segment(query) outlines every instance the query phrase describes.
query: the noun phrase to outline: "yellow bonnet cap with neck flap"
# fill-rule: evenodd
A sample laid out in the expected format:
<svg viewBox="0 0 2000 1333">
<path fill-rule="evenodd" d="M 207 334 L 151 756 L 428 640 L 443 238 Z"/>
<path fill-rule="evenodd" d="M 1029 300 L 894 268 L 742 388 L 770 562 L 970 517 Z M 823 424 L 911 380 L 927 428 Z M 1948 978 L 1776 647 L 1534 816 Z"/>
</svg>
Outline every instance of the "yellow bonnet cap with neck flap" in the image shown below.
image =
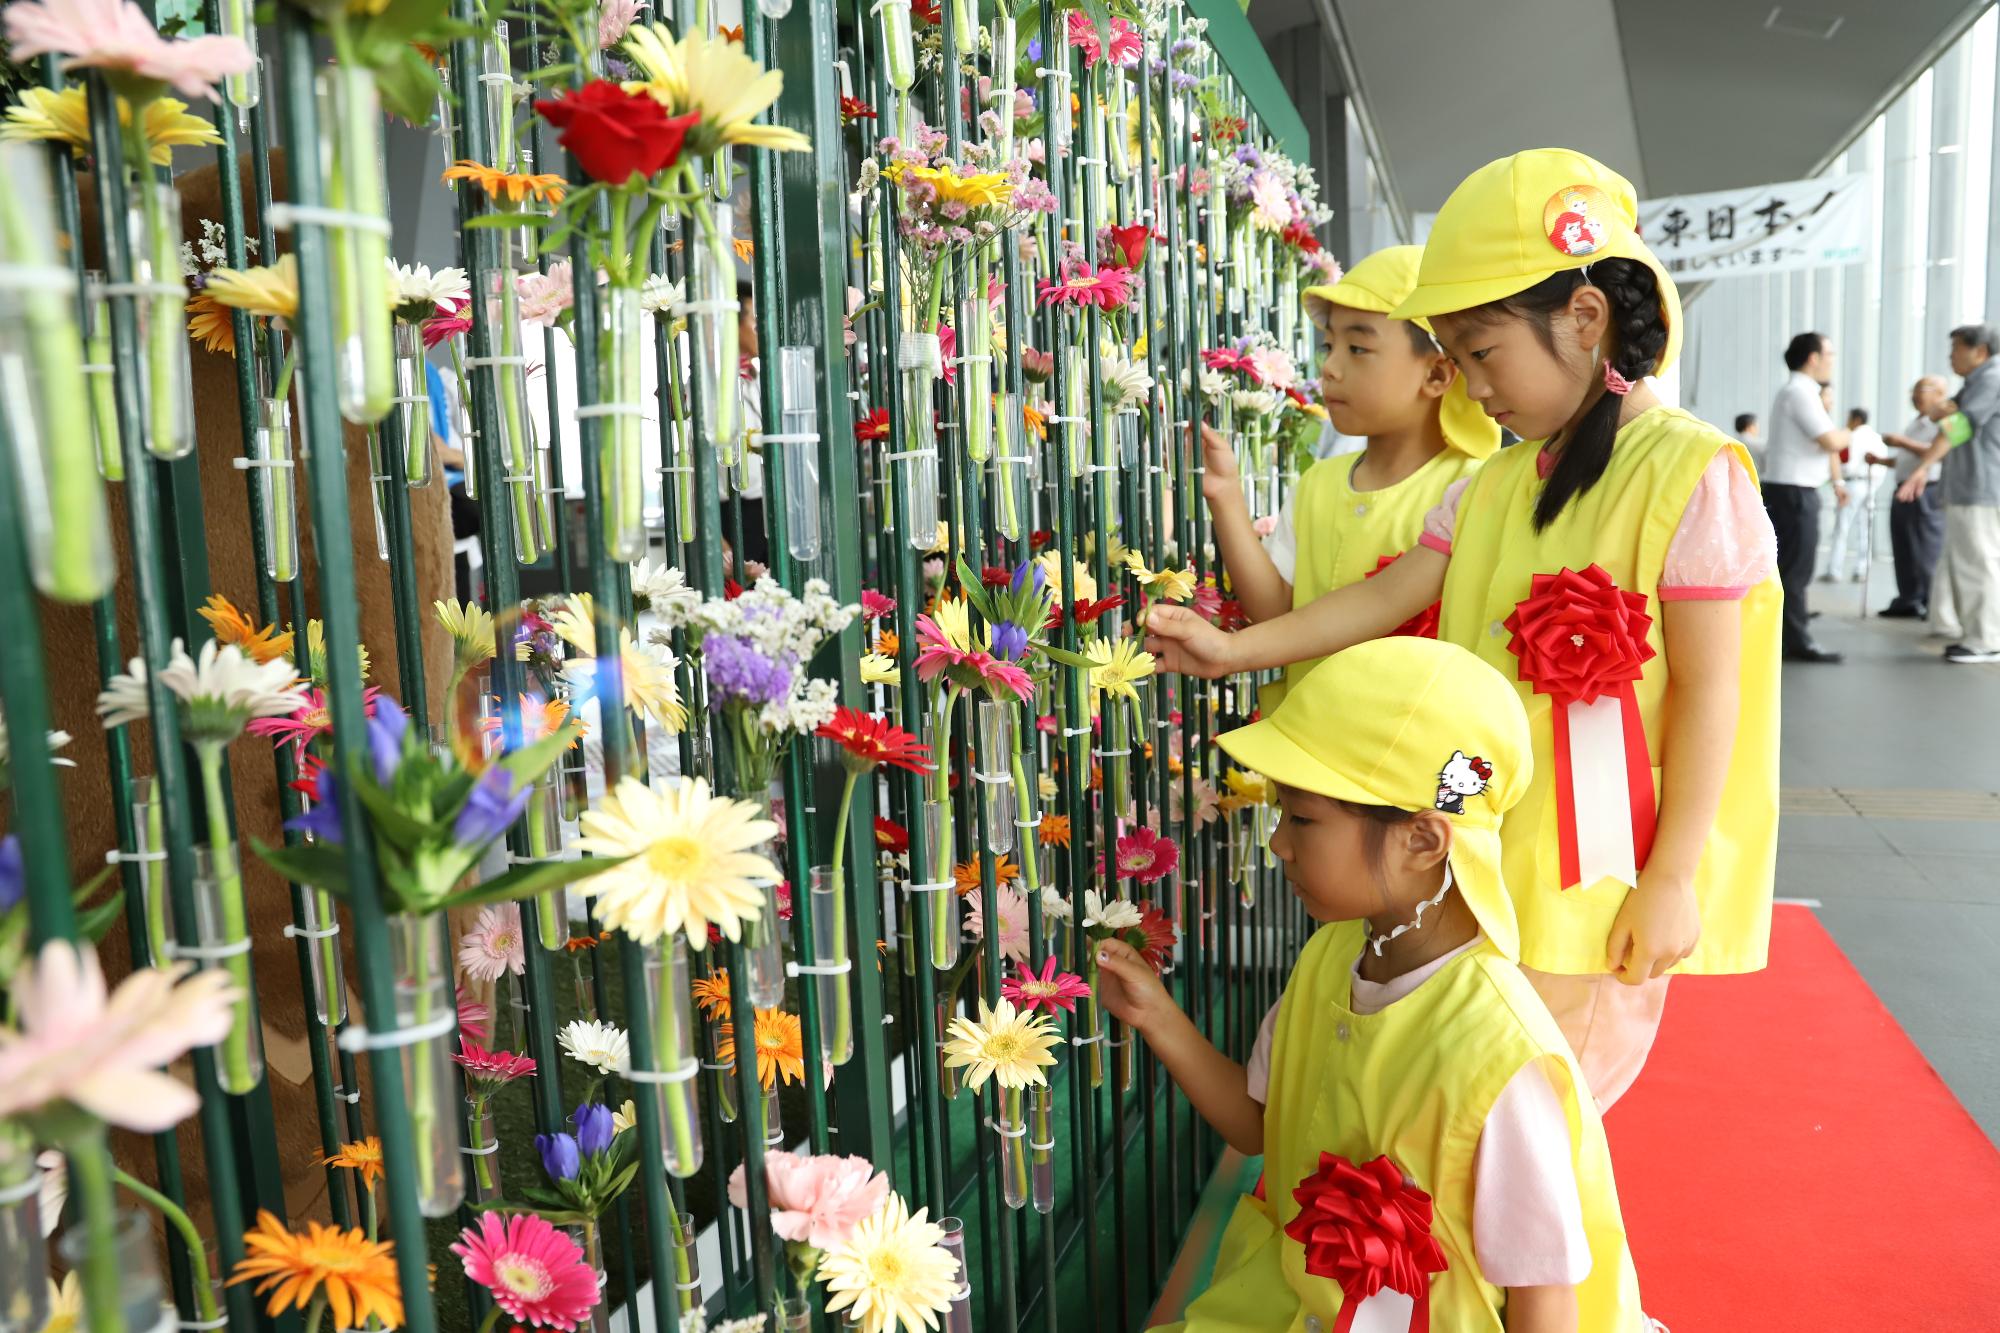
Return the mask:
<svg viewBox="0 0 2000 1333">
<path fill-rule="evenodd" d="M 1655 275 L 1669 341 L 1651 373 L 1658 374 L 1677 360 L 1684 324 L 1678 291 L 1663 265 L 1637 234 L 1637 197 L 1629 180 L 1594 159 L 1575 150 L 1546 148 L 1526 151 L 1486 164 L 1459 184 L 1438 213 L 1423 252 L 1414 290 L 1392 312 L 1396 318 L 1415 319 L 1472 309 L 1520 293 L 1559 272 L 1581 269 L 1607 257 L 1625 258 L 1646 265 Z"/>
</svg>

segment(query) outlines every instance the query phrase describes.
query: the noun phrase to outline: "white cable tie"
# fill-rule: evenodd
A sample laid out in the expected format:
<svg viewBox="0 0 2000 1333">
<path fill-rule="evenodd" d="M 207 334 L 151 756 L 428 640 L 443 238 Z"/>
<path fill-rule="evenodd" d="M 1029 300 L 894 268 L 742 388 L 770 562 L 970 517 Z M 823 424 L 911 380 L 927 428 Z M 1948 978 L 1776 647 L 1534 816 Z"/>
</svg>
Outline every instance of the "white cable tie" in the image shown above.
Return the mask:
<svg viewBox="0 0 2000 1333">
<path fill-rule="evenodd" d="M 1004 772 L 992 773 L 984 772 L 976 772 L 974 775 L 975 781 L 989 785 L 995 785 L 1012 781 L 1012 773 Z"/>
<path fill-rule="evenodd" d="M 1038 1142 L 1031 1140 L 1028 1145 L 1032 1150 L 1039 1151 L 1052 1151 L 1056 1146 L 1056 1142 L 1052 1140 L 1045 1142 Z"/>
<path fill-rule="evenodd" d="M 293 459 L 258 459 L 239 457 L 231 460 L 232 467 L 238 470 L 269 469 L 292 469 L 295 465 Z"/>
<path fill-rule="evenodd" d="M 426 404 L 430 401 L 427 395 L 399 395 L 392 398 L 394 403 L 406 405 Z"/>
<path fill-rule="evenodd" d="M 1001 468 L 1015 466 L 1032 467 L 1036 460 L 1033 455 L 998 454 L 994 456 L 994 465 Z"/>
<path fill-rule="evenodd" d="M 110 363 L 93 363 L 86 363 L 79 367 L 81 371 L 87 374 L 109 374 L 115 372 L 116 366 Z"/>
<path fill-rule="evenodd" d="M 333 1089 L 333 1097 L 352 1105 L 358 1105 L 360 1098 L 359 1090 L 347 1090 L 337 1085 Z"/>
<path fill-rule="evenodd" d="M 484 84 L 507 84 L 511 86 L 514 82 L 509 72 L 486 72 L 478 75 L 478 81 Z"/>
<path fill-rule="evenodd" d="M 906 883 L 905 890 L 910 893 L 929 893 L 956 889 L 956 881 L 947 881 L 932 883 Z"/>
<path fill-rule="evenodd" d="M 962 366 L 972 364 L 992 364 L 994 358 L 989 354 L 969 354 L 950 358 L 951 365 Z"/>
<path fill-rule="evenodd" d="M 64 293 L 74 293 L 77 278 L 72 270 L 61 265 L 0 264 L 0 289 L 23 291 L 31 290 Z"/>
<path fill-rule="evenodd" d="M 275 203 L 266 212 L 274 231 L 286 231 L 298 224 L 341 230 L 368 232 L 385 237 L 392 236 L 391 224 L 385 217 L 323 206 Z"/>
<path fill-rule="evenodd" d="M 1132 752 L 1128 747 L 1119 749 L 1100 749 L 1092 751 L 1097 758 L 1116 758 L 1129 757 Z"/>
<path fill-rule="evenodd" d="M 802 976 L 835 976 L 846 975 L 852 971 L 852 958 L 832 964 L 801 964 L 795 961 L 786 961 L 786 973 L 788 977 L 796 978 Z"/>
<path fill-rule="evenodd" d="M 511 356 L 466 356 L 463 363 L 468 367 L 477 368 L 492 366 L 519 365 L 524 367 L 531 363 L 526 355 L 513 355 Z"/>
<path fill-rule="evenodd" d="M 997 1120 L 992 1117 L 986 1117 L 983 1123 L 1002 1137 L 1008 1139 L 1024 1138 L 1028 1132 L 1027 1126 L 1010 1127 L 1003 1121 Z"/>
<path fill-rule="evenodd" d="M 510 851 L 505 855 L 509 865 L 545 864 L 581 860 L 581 853 L 572 849 L 562 855 L 539 857 L 521 854 Z"/>
<path fill-rule="evenodd" d="M 1157 475 L 1164 475 L 1166 470 L 1163 465 L 1157 464 L 1149 464 L 1147 470 L 1150 474 Z"/>
<path fill-rule="evenodd" d="M 1042 816 L 1038 813 L 1032 820 L 1024 820 L 1017 818 L 1013 821 L 1016 828 L 1021 829 L 1038 828 L 1042 822 Z"/>
<path fill-rule="evenodd" d="M 460 1150 L 461 1154 L 478 1157 L 489 1156 L 498 1152 L 500 1147 L 499 1143 L 495 1142 L 484 1147 L 467 1147 L 461 1146 Z"/>
<path fill-rule="evenodd" d="M 734 1066 L 727 1063 L 703 1061 L 700 1066 L 704 1070 L 718 1072 L 730 1072 Z"/>
<path fill-rule="evenodd" d="M 1076 728 L 1063 728 L 1062 735 L 1066 738 L 1074 738 L 1092 734 L 1092 728 L 1085 726 Z"/>
<path fill-rule="evenodd" d="M 300 938 L 312 940 L 323 940 L 336 937 L 341 934 L 341 928 L 337 923 L 329 927 L 321 929 L 312 929 L 301 927 L 293 923 L 286 923 L 281 933 L 287 938 Z"/>
<path fill-rule="evenodd" d="M 1088 166 L 1104 166 L 1108 165 L 1107 159 L 1088 156 L 1079 156 L 1076 160 L 1079 165 Z"/>
<path fill-rule="evenodd" d="M 1084 1046 L 1104 1041 L 1106 1033 L 1100 1032 L 1087 1037 L 1070 1037 L 1070 1043 L 1074 1046 Z"/>
<path fill-rule="evenodd" d="M 630 1069 L 622 1070 L 620 1075 L 628 1081 L 642 1084 L 665 1085 L 674 1085 L 687 1082 L 697 1077 L 703 1065 L 697 1060 L 689 1059 L 676 1069 L 666 1071 Z"/>
<path fill-rule="evenodd" d="M 674 315 L 696 313 L 706 313 L 717 314 L 737 311 L 740 307 L 737 301 L 725 298 L 689 300 L 675 303 L 669 307 L 669 313 Z"/>
<path fill-rule="evenodd" d="M 936 456 L 938 450 L 934 447 L 923 449 L 885 452 L 882 456 L 885 461 L 896 461 L 911 458 Z"/>
<path fill-rule="evenodd" d="M 532 473 L 528 474 L 504 474 L 501 479 L 505 484 L 521 484 L 532 483 L 538 479 Z"/>
<path fill-rule="evenodd" d="M 1034 72 L 1039 77 L 1045 79 L 1068 81 L 1071 77 L 1069 71 L 1063 68 L 1037 67 Z"/>
<path fill-rule="evenodd" d="M 213 1320 L 189 1319 L 177 1319 L 177 1328 L 185 1333 L 193 1333 L 200 1330 L 212 1330 L 227 1329 L 229 1321 L 227 1315 L 220 1315 Z"/>
<path fill-rule="evenodd" d="M 1088 424 L 1088 419 L 1084 417 L 1056 415 L 1044 416 L 1044 423 L 1049 425 L 1058 424 Z"/>
<path fill-rule="evenodd" d="M 0 1207 L 17 1203 L 36 1196 L 40 1190 L 42 1175 L 41 1169 L 35 1168 L 27 1180 L 0 1189 Z"/>
<path fill-rule="evenodd" d="M 102 290 L 106 296 L 152 296 L 169 297 L 178 295 L 184 297 L 188 294 L 185 285 L 170 283 L 150 283 L 133 281 L 105 285 Z"/>
<path fill-rule="evenodd" d="M 190 958 L 202 961 L 220 961 L 242 956 L 250 952 L 253 944 L 248 936 L 226 944 L 209 946 L 197 945 L 180 945 L 171 941 L 167 942 L 164 952 L 168 959 Z"/>
<path fill-rule="evenodd" d="M 908 11 L 911 7 L 911 0 L 875 0 L 875 3 L 871 5 L 870 10 L 871 15 L 877 13 L 885 8 L 900 8 Z"/>
<path fill-rule="evenodd" d="M 816 444 L 820 442 L 821 436 L 816 432 L 795 432 L 791 433 L 761 434 L 758 438 L 761 443 L 796 444 Z"/>
<path fill-rule="evenodd" d="M 1113 473 L 1119 470 L 1116 465 L 1108 464 L 1098 464 L 1092 463 L 1085 466 L 1086 473 Z"/>
<path fill-rule="evenodd" d="M 169 860 L 169 854 L 164 849 L 160 850 L 140 852 L 128 852 L 114 848 L 104 852 L 104 859 L 107 865 L 115 865 L 125 862 L 155 863 Z"/>
<path fill-rule="evenodd" d="M 637 403 L 599 403 L 579 406 L 573 409 L 571 414 L 578 419 L 586 419 L 612 415 L 623 416 L 643 416 L 645 412 L 644 406 Z"/>
<path fill-rule="evenodd" d="M 436 1018 L 413 1027 L 376 1032 L 363 1027 L 351 1026 L 342 1031 L 336 1041 L 340 1049 L 352 1054 L 404 1048 L 450 1032 L 456 1027 L 458 1019 L 455 1007 L 450 1007 Z"/>
<path fill-rule="evenodd" d="M 676 465 L 672 466 L 661 466 L 654 469 L 655 473 L 661 475 L 692 475 L 694 468 L 690 465 Z"/>
</svg>

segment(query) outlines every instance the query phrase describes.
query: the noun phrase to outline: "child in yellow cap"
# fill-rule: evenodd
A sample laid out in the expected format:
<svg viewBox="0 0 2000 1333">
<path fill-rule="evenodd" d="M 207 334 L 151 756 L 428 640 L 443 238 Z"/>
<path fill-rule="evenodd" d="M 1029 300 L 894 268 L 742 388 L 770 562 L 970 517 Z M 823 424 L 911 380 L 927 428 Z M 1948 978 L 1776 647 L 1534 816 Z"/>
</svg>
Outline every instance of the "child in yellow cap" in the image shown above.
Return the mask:
<svg viewBox="0 0 2000 1333">
<path fill-rule="evenodd" d="M 1267 541 L 1259 541 L 1243 494 L 1234 450 L 1227 436 L 1203 426 L 1204 489 L 1217 550 L 1250 622 L 1269 621 L 1334 589 L 1370 576 L 1417 541 L 1425 515 L 1451 486 L 1498 448 L 1501 430 L 1468 399 L 1456 370 L 1422 320 L 1401 320 L 1388 314 L 1415 289 L 1421 246 L 1394 246 L 1376 252 L 1349 269 L 1338 283 L 1306 289 L 1304 301 L 1325 346 L 1319 369 L 1320 398 L 1336 430 L 1367 441 L 1364 452 L 1322 460 L 1304 472 Z M 1315 657 L 1287 664 L 1284 687 L 1292 687 L 1318 661 Z M 1435 634 L 1435 616 L 1419 616 L 1404 632 Z M 1279 692 L 1265 693 L 1265 707 L 1275 706 Z"/>
<path fill-rule="evenodd" d="M 1394 313 L 1429 318 L 1477 403 L 1528 442 L 1497 455 L 1428 517 L 1422 542 L 1374 580 L 1334 592 L 1285 618 L 1228 637 L 1169 609 L 1155 609 L 1148 645 L 1168 668 L 1217 675 L 1321 655 L 1388 631 L 1441 596 L 1440 637 L 1472 650 L 1514 679 L 1535 735 L 1536 781 L 1506 826 L 1506 873 L 1522 927 L 1522 961 L 1571 1042 L 1601 1106 L 1609 1106 L 1635 1079 L 1656 1034 L 1668 973 L 1736 973 L 1763 967 L 1768 943 L 1776 828 L 1780 592 L 1775 573 L 1775 541 L 1742 445 L 1684 412 L 1662 406 L 1644 380 L 1672 362 L 1682 333 L 1679 298 L 1669 277 L 1638 236 L 1631 184 L 1582 153 L 1544 148 L 1497 161 L 1472 174 L 1446 201 L 1425 249 L 1416 290 Z"/>
<path fill-rule="evenodd" d="M 1501 818 L 1531 786 L 1532 746 L 1525 716 L 1509 681 L 1461 647 L 1398 636 L 1339 651 L 1306 676 L 1267 719 L 1218 738 L 1230 757 L 1276 782 L 1283 816 L 1270 844 L 1307 916 L 1325 925 L 1308 941 L 1244 1068 L 1204 1039 L 1138 954 L 1116 940 L 1099 946 L 1100 1000 L 1142 1036 L 1207 1121 L 1239 1152 L 1264 1155 L 1264 1197 L 1241 1199 L 1221 1242 L 1214 1281 L 1186 1310 L 1187 1333 L 1315 1329 L 1634 1333 L 1645 1328 L 1601 1122 L 1562 1035 L 1513 960 L 1519 931 L 1501 873 Z"/>
</svg>

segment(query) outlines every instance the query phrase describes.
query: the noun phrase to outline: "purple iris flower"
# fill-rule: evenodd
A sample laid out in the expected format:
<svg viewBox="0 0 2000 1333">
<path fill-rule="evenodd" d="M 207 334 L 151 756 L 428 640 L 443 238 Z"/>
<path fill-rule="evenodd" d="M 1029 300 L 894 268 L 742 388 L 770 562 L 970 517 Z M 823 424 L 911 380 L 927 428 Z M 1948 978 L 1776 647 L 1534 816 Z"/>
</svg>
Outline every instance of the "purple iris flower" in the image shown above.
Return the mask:
<svg viewBox="0 0 2000 1333">
<path fill-rule="evenodd" d="M 1044 588 L 1046 573 L 1042 566 L 1033 560 L 1028 560 L 1023 562 L 1014 569 L 1011 581 L 1011 589 L 1018 593 L 1031 579 L 1034 589 L 1038 592 Z"/>
<path fill-rule="evenodd" d="M 576 1129 L 576 1144 L 584 1156 L 596 1156 L 608 1151 L 615 1135 L 614 1118 L 608 1106 L 592 1102 L 580 1105 L 570 1118 Z"/>
<path fill-rule="evenodd" d="M 386 706 L 379 706 L 367 722 L 367 739 L 378 782 L 385 787 L 391 784 L 401 761 L 403 742 L 408 723 L 407 717 L 399 706 L 390 703 Z"/>
<path fill-rule="evenodd" d="M 313 806 L 284 825 L 285 830 L 307 833 L 323 843 L 340 844 L 343 838 L 337 802 L 337 783 L 333 771 L 329 768 L 320 770 L 317 778 Z M 393 708 L 381 711 L 399 712 Z"/>
<path fill-rule="evenodd" d="M 1032 61 L 1039 61 L 1042 57 L 1042 40 L 1038 37 L 1031 37 L 1027 46 L 1027 58 Z"/>
<path fill-rule="evenodd" d="M 582 1164 L 578 1140 L 567 1132 L 552 1135 L 540 1134 L 535 1135 L 535 1144 L 541 1156 L 545 1171 L 552 1180 L 574 1180 L 578 1175 Z"/>
<path fill-rule="evenodd" d="M 991 631 L 991 650 L 995 657 L 1010 661 L 1017 660 L 1027 651 L 1028 639 L 1025 629 L 1011 622 L 1002 621 L 993 623 Z"/>
<path fill-rule="evenodd" d="M 0 840 L 0 914 L 9 911 L 20 902 L 24 894 L 24 873 L 23 854 L 17 835 L 11 834 Z"/>
<path fill-rule="evenodd" d="M 482 846 L 499 836 L 518 818 L 530 799 L 532 789 L 526 784 L 518 784 L 515 775 L 504 768 L 495 767 L 487 770 L 469 794 L 454 823 L 454 839 L 467 848 Z"/>
</svg>

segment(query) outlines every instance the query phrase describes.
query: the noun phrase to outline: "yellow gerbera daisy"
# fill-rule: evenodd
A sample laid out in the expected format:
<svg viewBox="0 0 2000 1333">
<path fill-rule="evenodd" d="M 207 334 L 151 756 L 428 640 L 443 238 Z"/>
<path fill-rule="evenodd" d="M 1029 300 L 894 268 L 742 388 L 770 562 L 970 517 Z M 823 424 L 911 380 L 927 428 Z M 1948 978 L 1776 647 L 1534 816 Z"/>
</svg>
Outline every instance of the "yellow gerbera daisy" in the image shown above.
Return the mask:
<svg viewBox="0 0 2000 1333">
<path fill-rule="evenodd" d="M 586 655 L 596 656 L 596 645 L 593 595 L 587 592 L 574 593 L 548 617 L 551 627 L 559 638 Z"/>
<path fill-rule="evenodd" d="M 959 1260 L 942 1247 L 943 1229 L 927 1220 L 924 1208 L 911 1214 L 900 1196 L 890 1193 L 872 1215 L 857 1224 L 845 1241 L 827 1250 L 821 1257 L 817 1275 L 828 1291 L 827 1313 L 845 1312 L 862 1333 L 884 1333 L 897 1327 L 910 1333 L 938 1327 L 937 1316 L 948 1311 L 961 1282 Z"/>
<path fill-rule="evenodd" d="M 658 793 L 632 777 L 625 777 L 598 808 L 582 814 L 580 849 L 595 853 L 628 858 L 616 867 L 580 882 L 580 892 L 596 899 L 601 922 L 637 940 L 652 943 L 684 930 L 691 949 L 705 949 L 711 922 L 731 941 L 740 939 L 742 923 L 755 919 L 764 904 L 764 886 L 781 878 L 777 869 L 759 849 L 776 836 L 778 826 L 762 816 L 755 804 L 714 796 L 703 778 L 686 778 Z"/>
<path fill-rule="evenodd" d="M 309 1221 L 306 1235 L 292 1235 L 275 1215 L 260 1209 L 257 1226 L 243 1237 L 248 1256 L 237 1264 L 229 1286 L 262 1278 L 254 1289 L 259 1296 L 270 1291 L 267 1313 L 275 1317 L 287 1309 L 307 1309 L 316 1297 L 323 1296 L 336 1324 L 341 1327 L 358 1327 L 378 1317 L 386 1328 L 395 1328 L 402 1323 L 403 1307 L 393 1254 L 393 1242 L 370 1242 L 360 1229 L 344 1230 Z"/>
<path fill-rule="evenodd" d="M 972 651 L 976 646 L 972 636 L 968 603 L 964 599 L 940 596 L 932 607 L 931 618 L 950 646 L 958 651 Z"/>
<path fill-rule="evenodd" d="M 980 1000 L 977 1020 L 960 1015 L 950 1023 L 942 1050 L 947 1067 L 965 1070 L 965 1087 L 976 1089 L 992 1076 L 1002 1088 L 1015 1089 L 1046 1085 L 1044 1069 L 1057 1063 L 1051 1049 L 1062 1040 L 1053 1022 L 1028 1010 L 1016 1010 L 1012 1002 L 1003 998 L 995 1008 Z"/>
<path fill-rule="evenodd" d="M 1180 570 L 1164 567 L 1157 571 L 1151 570 L 1137 551 L 1126 549 L 1123 553 L 1123 562 L 1137 580 L 1156 596 L 1165 600 L 1183 602 L 1192 597 L 1197 583 L 1197 577 L 1192 565 Z"/>
<path fill-rule="evenodd" d="M 219 303 L 206 291 L 192 293 L 186 305 L 187 326 L 190 337 L 200 342 L 207 352 L 221 352 L 234 356 L 236 349 L 233 315 L 231 311 Z"/>
<path fill-rule="evenodd" d="M 48 1279 L 48 1317 L 38 1333 L 72 1333 L 84 1327 L 83 1289 L 80 1270 L 73 1269 L 64 1275 L 60 1286 L 52 1279 Z"/>
<path fill-rule="evenodd" d="M 633 25 L 626 38 L 625 52 L 648 78 L 624 84 L 628 92 L 647 92 L 676 115 L 699 113 L 701 120 L 687 138 L 692 152 L 708 154 L 726 144 L 789 151 L 806 151 L 811 143 L 804 134 L 786 127 L 754 123 L 754 118 L 778 99 L 783 87 L 783 71 L 764 69 L 736 43 L 693 30 L 677 40 L 665 24 Z"/>
<path fill-rule="evenodd" d="M 893 657 L 880 653 L 869 653 L 861 656 L 858 662 L 860 679 L 863 683 L 896 686 L 901 685 L 901 672 Z"/>
<path fill-rule="evenodd" d="M 1092 687 L 1100 694 L 1137 701 L 1136 682 L 1154 676 L 1156 666 L 1154 656 L 1140 649 L 1136 640 L 1129 638 L 1110 640 L 1095 638 L 1085 645 L 1086 655 L 1094 662 L 1090 674 Z"/>
<path fill-rule="evenodd" d="M 1095 602 L 1098 595 L 1097 584 L 1087 565 L 1082 561 L 1072 561 L 1073 590 L 1075 598 Z M 1063 558 L 1054 549 L 1044 551 L 1036 560 L 1042 566 L 1048 586 L 1060 596 Z"/>
<path fill-rule="evenodd" d="M 1004 172 L 977 173 L 961 176 L 948 166 L 934 167 L 898 162 L 885 169 L 882 174 L 899 184 L 910 178 L 929 186 L 936 193 L 938 204 L 959 203 L 967 207 L 1003 206 L 1011 202 L 1014 187 L 1011 178 Z"/>
<path fill-rule="evenodd" d="M 324 624 L 320 619 L 309 619 L 305 639 L 307 651 L 307 659 L 303 666 L 305 676 L 323 688 L 328 680 L 328 671 Z M 368 678 L 372 665 L 365 644 L 356 644 L 360 674 L 364 681 Z M 295 640 L 292 658 L 295 672 L 302 667 L 297 654 Z"/>
<path fill-rule="evenodd" d="M 0 124 L 0 141 L 43 141 L 64 143 L 79 153 L 88 153 L 92 147 L 85 90 L 79 85 L 59 91 L 34 86 L 22 90 L 19 103 L 7 109 L 5 122 Z M 209 121 L 189 113 L 187 103 L 164 95 L 146 103 L 141 133 L 146 143 L 150 161 L 157 166 L 169 166 L 174 147 L 220 144 L 221 139 Z M 132 122 L 131 105 L 121 98 L 117 100 L 121 125 L 129 133 Z"/>
<path fill-rule="evenodd" d="M 496 656 L 495 622 L 491 614 L 472 600 L 462 603 L 449 599 L 441 599 L 434 602 L 434 610 L 440 623 L 453 640 L 454 655 L 453 676 L 462 676 Z"/>
<path fill-rule="evenodd" d="M 244 269 L 217 268 L 210 273 L 204 290 L 218 305 L 247 310 L 250 314 L 289 320 L 296 316 L 299 300 L 299 287 L 296 257 L 288 254 L 279 259 L 275 265 L 251 267 Z"/>
</svg>

